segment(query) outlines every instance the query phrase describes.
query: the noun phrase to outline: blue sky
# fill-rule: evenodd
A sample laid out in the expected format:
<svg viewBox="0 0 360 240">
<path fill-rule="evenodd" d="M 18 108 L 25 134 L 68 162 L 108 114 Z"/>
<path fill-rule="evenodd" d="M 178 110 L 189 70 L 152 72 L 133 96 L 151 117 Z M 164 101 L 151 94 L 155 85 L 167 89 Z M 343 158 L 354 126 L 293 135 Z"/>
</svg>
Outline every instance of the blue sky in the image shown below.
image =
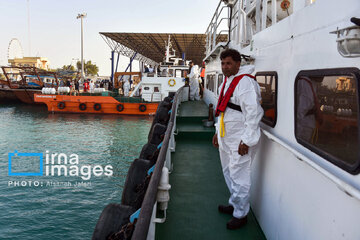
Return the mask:
<svg viewBox="0 0 360 240">
<path fill-rule="evenodd" d="M 204 33 L 220 0 L 154 0 L 150 1 L 138 0 L 29 0 L 31 55 L 45 57 L 49 59 L 52 69 L 71 63 L 74 58 L 80 59 L 80 20 L 76 18 L 77 14 L 85 12 L 88 16 L 84 20 L 84 58 L 96 63 L 99 67 L 101 75 L 110 75 L 110 49 L 101 37 L 99 32 L 140 32 L 181 33 Z M 0 65 L 6 65 L 8 46 L 11 39 L 16 38 L 20 40 L 25 56 L 29 56 L 28 25 L 28 15 L 27 0 L 0 0 L 0 20 L 1 26 L 0 49 Z M 119 66 L 122 71 L 128 63 L 124 57 Z"/>
</svg>

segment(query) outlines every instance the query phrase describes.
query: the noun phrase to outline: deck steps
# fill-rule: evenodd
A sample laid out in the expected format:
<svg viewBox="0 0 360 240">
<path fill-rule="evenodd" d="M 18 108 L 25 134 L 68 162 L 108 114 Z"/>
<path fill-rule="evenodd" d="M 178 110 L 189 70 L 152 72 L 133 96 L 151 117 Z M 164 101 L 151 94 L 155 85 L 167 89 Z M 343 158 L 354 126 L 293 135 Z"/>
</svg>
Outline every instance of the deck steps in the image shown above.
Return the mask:
<svg viewBox="0 0 360 240">
<path fill-rule="evenodd" d="M 181 139 L 200 139 L 207 140 L 205 139 L 211 140 L 212 136 L 213 136 L 215 131 L 214 127 L 207 127 L 203 126 L 203 120 L 208 119 L 208 109 L 206 105 L 203 101 L 195 101 L 191 102 L 185 102 L 180 105 L 176 122 L 176 133 L 177 131 L 176 141 L 179 141 Z"/>
</svg>

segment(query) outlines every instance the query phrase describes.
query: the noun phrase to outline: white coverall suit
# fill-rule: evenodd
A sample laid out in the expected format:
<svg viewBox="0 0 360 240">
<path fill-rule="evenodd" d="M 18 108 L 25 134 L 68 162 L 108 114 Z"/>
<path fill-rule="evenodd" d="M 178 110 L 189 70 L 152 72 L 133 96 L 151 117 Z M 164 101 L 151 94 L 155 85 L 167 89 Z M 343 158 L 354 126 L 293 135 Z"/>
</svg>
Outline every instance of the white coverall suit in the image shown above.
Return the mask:
<svg viewBox="0 0 360 240">
<path fill-rule="evenodd" d="M 189 75 L 189 77 L 190 83 L 189 81 L 190 89 L 190 100 L 200 100 L 199 89 L 199 82 L 200 74 L 198 65 L 194 65 L 191 69 L 191 71 Z"/>
<path fill-rule="evenodd" d="M 216 129 L 218 140 L 220 157 L 225 181 L 230 192 L 229 204 L 234 207 L 233 217 L 241 218 L 247 215 L 250 208 L 249 197 L 251 181 L 250 173 L 251 167 L 251 163 L 256 151 L 256 145 L 258 142 L 261 134 L 260 130 L 259 123 L 263 115 L 263 110 L 260 104 L 261 99 L 260 88 L 256 81 L 245 75 L 237 85 L 229 102 L 241 106 L 242 112 L 227 107 L 224 113 L 225 136 L 221 138 L 219 130 L 220 117 L 216 125 Z M 254 71 L 254 66 L 242 66 L 237 74 L 228 78 L 224 90 L 224 96 L 234 77 L 243 74 L 249 74 Z M 241 141 L 249 147 L 248 154 L 241 156 L 238 152 L 238 148 Z M 223 84 L 219 87 L 219 93 L 221 89 Z"/>
<path fill-rule="evenodd" d="M 129 96 L 130 84 L 129 79 L 125 79 L 123 87 L 124 92 L 124 96 L 128 97 Z"/>
</svg>

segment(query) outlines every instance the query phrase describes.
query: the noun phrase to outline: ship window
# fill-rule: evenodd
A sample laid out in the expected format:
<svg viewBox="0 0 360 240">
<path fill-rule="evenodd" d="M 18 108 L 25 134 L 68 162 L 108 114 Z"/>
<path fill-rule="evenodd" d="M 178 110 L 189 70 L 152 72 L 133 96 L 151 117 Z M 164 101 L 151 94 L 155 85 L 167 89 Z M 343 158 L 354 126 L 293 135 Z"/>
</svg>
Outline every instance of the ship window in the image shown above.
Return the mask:
<svg viewBox="0 0 360 240">
<path fill-rule="evenodd" d="M 187 75 L 188 71 L 186 70 L 182 70 L 182 77 L 187 77 Z"/>
<path fill-rule="evenodd" d="M 223 81 L 223 74 L 219 74 L 218 77 L 218 82 L 217 95 L 219 95 L 221 90 L 220 87 Z"/>
<path fill-rule="evenodd" d="M 169 77 L 173 77 L 173 73 L 174 73 L 173 69 L 169 69 L 168 71 L 169 75 Z"/>
<path fill-rule="evenodd" d="M 319 70 L 301 71 L 298 75 L 295 82 L 295 135 L 298 142 L 343 169 L 353 174 L 359 173 L 360 158 L 359 137 L 359 87 L 360 71 L 356 68 L 344 68 L 340 69 L 333 69 Z"/>
<path fill-rule="evenodd" d="M 154 87 L 154 92 L 160 92 L 159 89 L 159 87 Z"/>
<path fill-rule="evenodd" d="M 213 74 L 211 75 L 207 75 L 206 82 L 206 88 L 210 91 L 214 92 L 215 88 L 215 75 Z"/>
<path fill-rule="evenodd" d="M 262 104 L 261 104 L 264 111 L 264 117 L 263 115 L 262 121 L 266 124 L 272 127 L 274 127 L 276 123 L 277 113 L 277 73 L 275 72 L 258 72 L 256 75 L 256 80 L 258 83 L 260 87 L 261 94 L 262 100 Z"/>
<path fill-rule="evenodd" d="M 181 69 L 176 69 L 175 72 L 175 77 L 180 78 L 182 77 L 182 73 Z"/>
</svg>

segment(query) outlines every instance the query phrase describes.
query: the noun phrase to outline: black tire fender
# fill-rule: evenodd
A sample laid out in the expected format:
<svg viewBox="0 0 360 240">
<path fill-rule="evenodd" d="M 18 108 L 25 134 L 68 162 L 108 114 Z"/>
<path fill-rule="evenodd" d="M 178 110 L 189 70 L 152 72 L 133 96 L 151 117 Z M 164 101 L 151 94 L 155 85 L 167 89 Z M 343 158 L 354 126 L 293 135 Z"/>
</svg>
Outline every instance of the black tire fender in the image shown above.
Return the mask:
<svg viewBox="0 0 360 240">
<path fill-rule="evenodd" d="M 118 104 L 116 107 L 116 108 L 118 112 L 122 112 L 124 109 L 124 105 L 122 104 Z"/>
<path fill-rule="evenodd" d="M 65 102 L 62 101 L 57 104 L 58 109 L 64 109 L 66 107 Z"/>
<path fill-rule="evenodd" d="M 147 108 L 146 109 L 146 105 L 142 104 L 139 106 L 139 111 L 141 112 L 145 112 Z"/>
<path fill-rule="evenodd" d="M 93 107 L 95 111 L 97 111 L 101 110 L 101 104 L 99 103 L 95 103 Z"/>
<path fill-rule="evenodd" d="M 92 240 L 100 240 L 107 239 L 112 234 L 120 231 L 123 225 L 128 224 L 130 215 L 136 211 L 132 206 L 126 206 L 114 203 L 109 203 L 103 210 L 100 216 L 96 225 L 92 236 Z"/>
<path fill-rule="evenodd" d="M 85 103 L 80 103 L 79 105 L 79 109 L 82 111 L 85 111 L 87 107 Z"/>
<path fill-rule="evenodd" d="M 129 168 L 124 187 L 123 191 L 122 196 L 121 204 L 131 206 L 137 209 L 141 207 L 142 201 L 144 196 L 140 196 L 140 193 L 136 190 L 139 185 L 144 183 L 147 176 L 147 171 L 151 168 L 153 164 L 148 160 L 142 159 L 135 159 Z"/>
</svg>

